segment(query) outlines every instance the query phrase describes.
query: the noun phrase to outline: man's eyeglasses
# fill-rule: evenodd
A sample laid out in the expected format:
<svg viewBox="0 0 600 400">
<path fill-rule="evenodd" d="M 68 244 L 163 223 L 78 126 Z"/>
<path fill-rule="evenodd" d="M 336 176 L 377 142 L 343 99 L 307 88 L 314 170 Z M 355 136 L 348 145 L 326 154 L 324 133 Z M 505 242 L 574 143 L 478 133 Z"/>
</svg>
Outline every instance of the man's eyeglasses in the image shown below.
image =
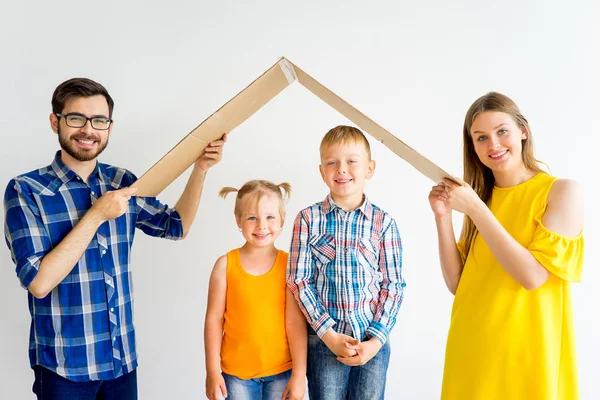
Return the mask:
<svg viewBox="0 0 600 400">
<path fill-rule="evenodd" d="M 55 113 L 56 116 L 60 118 L 65 118 L 67 126 L 75 128 L 83 128 L 89 120 L 92 128 L 98 130 L 108 130 L 113 120 L 109 118 L 103 117 L 93 117 L 89 118 L 84 116 L 80 114 L 68 114 L 64 115 L 59 113 Z"/>
</svg>

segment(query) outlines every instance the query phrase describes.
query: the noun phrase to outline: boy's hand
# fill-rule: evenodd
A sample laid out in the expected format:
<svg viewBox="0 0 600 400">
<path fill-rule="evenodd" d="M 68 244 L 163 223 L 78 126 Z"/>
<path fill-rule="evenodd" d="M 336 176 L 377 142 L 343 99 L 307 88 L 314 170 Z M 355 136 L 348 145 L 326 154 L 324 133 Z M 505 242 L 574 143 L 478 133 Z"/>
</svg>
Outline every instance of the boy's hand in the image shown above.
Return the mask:
<svg viewBox="0 0 600 400">
<path fill-rule="evenodd" d="M 357 355 L 356 349 L 351 348 L 347 345 L 355 341 L 352 337 L 342 334 L 336 332 L 331 328 L 323 335 L 322 340 L 326 345 L 333 353 L 339 357 L 351 357 Z"/>
<path fill-rule="evenodd" d="M 304 397 L 306 386 L 305 376 L 295 375 L 292 371 L 292 376 L 291 376 L 283 393 L 281 400 L 302 400 Z"/>
<path fill-rule="evenodd" d="M 207 374 L 206 381 L 206 395 L 209 400 L 220 400 L 221 396 L 227 399 L 227 391 L 225 383 L 223 376 L 219 373 L 211 373 Z"/>
<path fill-rule="evenodd" d="M 352 338 L 350 342 L 345 343 L 345 345 L 349 350 L 353 350 L 356 352 L 356 356 L 346 357 L 338 357 L 338 361 L 346 365 L 351 366 L 357 366 L 366 364 L 370 360 L 375 356 L 382 347 L 382 343 L 376 338 L 372 337 L 369 340 L 362 342 Z"/>
</svg>

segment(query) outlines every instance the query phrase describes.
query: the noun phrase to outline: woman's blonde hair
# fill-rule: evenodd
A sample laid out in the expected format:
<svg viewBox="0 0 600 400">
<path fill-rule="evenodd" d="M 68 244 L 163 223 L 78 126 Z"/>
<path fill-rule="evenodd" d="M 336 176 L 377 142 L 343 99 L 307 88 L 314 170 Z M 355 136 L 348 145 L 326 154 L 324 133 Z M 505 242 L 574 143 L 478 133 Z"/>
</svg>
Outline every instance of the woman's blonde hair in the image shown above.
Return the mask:
<svg viewBox="0 0 600 400">
<path fill-rule="evenodd" d="M 476 117 L 483 112 L 500 112 L 510 115 L 519 128 L 525 130 L 527 136 L 521 141 L 522 147 L 522 160 L 527 171 L 533 173 L 542 172 L 534 153 L 533 137 L 527 120 L 521 113 L 517 105 L 508 97 L 498 92 L 489 92 L 475 101 L 466 113 L 463 130 L 463 153 L 464 173 L 463 180 L 468 183 L 484 202 L 489 205 L 495 182 L 492 170 L 485 166 L 476 154 L 471 133 L 471 128 Z M 460 239 L 464 242 L 464 255 L 468 254 L 472 243 L 477 233 L 477 229 L 471 218 L 465 215 Z"/>
<path fill-rule="evenodd" d="M 237 192 L 236 200 L 234 210 L 235 217 L 239 220 L 242 215 L 242 201 L 251 198 L 258 204 L 264 195 L 273 195 L 278 199 L 279 205 L 279 213 L 282 220 L 283 221 L 285 217 L 285 201 L 289 199 L 291 194 L 291 185 L 286 182 L 275 184 L 269 181 L 263 180 L 252 180 L 247 182 L 239 189 L 231 187 L 223 187 L 219 192 L 219 196 L 225 198 L 230 193 Z"/>
</svg>

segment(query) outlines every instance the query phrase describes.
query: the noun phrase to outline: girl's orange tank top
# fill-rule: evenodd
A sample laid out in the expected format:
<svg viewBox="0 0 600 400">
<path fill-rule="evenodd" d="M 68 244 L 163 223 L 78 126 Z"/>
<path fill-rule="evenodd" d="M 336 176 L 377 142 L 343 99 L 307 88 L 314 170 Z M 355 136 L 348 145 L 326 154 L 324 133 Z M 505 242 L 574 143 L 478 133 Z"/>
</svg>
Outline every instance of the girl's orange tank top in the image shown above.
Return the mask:
<svg viewBox="0 0 600 400">
<path fill-rule="evenodd" d="M 224 372 L 242 379 L 249 379 L 275 375 L 288 370 L 292 367 L 291 357 L 285 327 L 286 273 L 288 254 L 279 250 L 274 264 L 268 272 L 259 276 L 250 274 L 242 267 L 239 248 L 227 253 L 227 282 L 226 309 L 224 315 L 224 333 L 221 350 L 221 367 Z"/>
</svg>

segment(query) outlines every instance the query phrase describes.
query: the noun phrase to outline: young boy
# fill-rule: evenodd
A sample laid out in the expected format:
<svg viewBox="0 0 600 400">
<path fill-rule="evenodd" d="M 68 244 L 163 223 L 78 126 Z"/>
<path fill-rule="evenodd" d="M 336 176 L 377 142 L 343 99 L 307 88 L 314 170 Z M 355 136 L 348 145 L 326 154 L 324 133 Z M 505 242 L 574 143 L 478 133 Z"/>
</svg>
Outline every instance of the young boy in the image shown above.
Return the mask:
<svg viewBox="0 0 600 400">
<path fill-rule="evenodd" d="M 393 218 L 369 201 L 364 194 L 364 182 L 374 174 L 375 161 L 371 160 L 370 145 L 360 129 L 347 126 L 339 126 L 330 130 L 323 138 L 320 147 L 321 162 L 320 173 L 331 192 L 324 200 L 300 211 L 294 224 L 288 267 L 288 284 L 309 324 L 307 371 L 309 395 L 311 400 L 332 399 L 383 399 L 390 352 L 388 338 L 403 298 L 404 281 L 401 275 L 402 245 L 396 224 Z"/>
</svg>

